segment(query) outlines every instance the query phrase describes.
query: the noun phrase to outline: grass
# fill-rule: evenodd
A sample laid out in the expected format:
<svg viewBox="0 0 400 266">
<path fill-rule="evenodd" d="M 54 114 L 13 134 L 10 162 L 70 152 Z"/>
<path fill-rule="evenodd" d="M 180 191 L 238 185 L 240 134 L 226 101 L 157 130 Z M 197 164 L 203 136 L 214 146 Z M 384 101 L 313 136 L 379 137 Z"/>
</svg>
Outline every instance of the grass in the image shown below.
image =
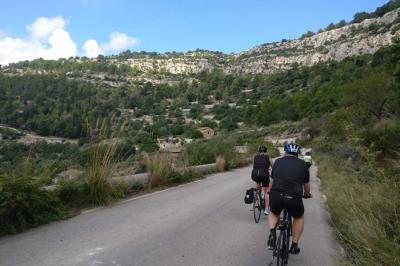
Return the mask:
<svg viewBox="0 0 400 266">
<path fill-rule="evenodd" d="M 149 174 L 148 187 L 149 189 L 165 185 L 169 182 L 167 178 L 174 170 L 173 159 L 170 154 L 164 153 L 159 153 L 147 154 L 147 152 L 144 156 L 146 167 L 147 173 Z"/>
<path fill-rule="evenodd" d="M 110 205 L 114 200 L 123 196 L 123 192 L 118 187 L 113 187 L 110 181 L 110 179 L 115 169 L 120 157 L 118 150 L 118 142 L 113 142 L 105 144 L 101 144 L 101 141 L 107 138 L 115 139 L 119 133 L 123 131 L 123 125 L 120 127 L 115 129 L 110 133 L 108 129 L 110 127 L 105 119 L 101 121 L 97 121 L 95 126 L 87 129 L 90 137 L 90 140 L 94 145 L 89 156 L 89 165 L 86 179 L 88 188 L 88 200 L 92 206 Z"/>
<path fill-rule="evenodd" d="M 398 170 L 392 171 L 398 176 L 389 176 L 378 168 L 370 169 L 364 169 L 370 167 L 369 163 L 362 164 L 358 170 L 354 169 L 352 163 L 337 157 L 320 154 L 318 158 L 319 168 L 319 174 L 322 181 L 322 187 L 327 196 L 332 225 L 345 248 L 351 265 L 400 265 L 400 186 Z M 396 164 L 400 165 L 398 160 L 394 166 L 390 164 L 386 166 L 393 169 Z M 365 174 L 374 172 L 376 176 Z"/>
<path fill-rule="evenodd" d="M 218 157 L 217 155 L 216 162 L 216 168 L 218 172 L 221 172 L 225 170 L 226 164 L 225 160 L 223 156 L 219 155 Z"/>
</svg>

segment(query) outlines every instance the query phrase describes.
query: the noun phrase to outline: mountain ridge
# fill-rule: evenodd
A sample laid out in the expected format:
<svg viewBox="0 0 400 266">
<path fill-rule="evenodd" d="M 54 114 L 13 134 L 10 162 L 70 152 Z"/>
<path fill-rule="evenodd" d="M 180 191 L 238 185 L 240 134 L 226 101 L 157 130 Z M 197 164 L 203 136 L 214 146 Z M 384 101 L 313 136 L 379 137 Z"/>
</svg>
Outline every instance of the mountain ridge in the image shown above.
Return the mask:
<svg viewBox="0 0 400 266">
<path fill-rule="evenodd" d="M 221 52 L 198 49 L 193 51 L 183 52 L 168 52 L 161 54 L 153 52 L 136 52 L 126 51 L 118 55 L 110 56 L 101 56 L 91 59 L 83 57 L 79 58 L 59 59 L 63 64 L 74 62 L 82 66 L 77 70 L 73 68 L 63 74 L 79 76 L 83 72 L 87 72 L 82 63 L 99 62 L 120 68 L 128 68 L 129 77 L 135 80 L 149 81 L 156 83 L 161 80 L 177 80 L 177 76 L 181 79 L 205 71 L 221 70 L 226 74 L 272 74 L 288 70 L 295 66 L 311 66 L 320 62 L 335 61 L 340 61 L 347 57 L 374 53 L 381 48 L 388 46 L 392 43 L 392 39 L 400 37 L 400 24 L 399 9 L 398 8 L 384 14 L 380 17 L 368 18 L 356 23 L 352 23 L 336 28 L 314 34 L 310 32 L 295 40 L 284 40 L 278 42 L 263 44 L 239 53 L 225 54 Z M 3 73 L 15 74 L 20 75 L 28 72 L 38 74 L 57 71 L 50 67 L 34 66 L 38 60 L 27 61 L 11 64 L 1 69 Z M 97 72 L 89 69 L 89 73 Z M 53 61 L 41 59 L 47 62 Z"/>
</svg>

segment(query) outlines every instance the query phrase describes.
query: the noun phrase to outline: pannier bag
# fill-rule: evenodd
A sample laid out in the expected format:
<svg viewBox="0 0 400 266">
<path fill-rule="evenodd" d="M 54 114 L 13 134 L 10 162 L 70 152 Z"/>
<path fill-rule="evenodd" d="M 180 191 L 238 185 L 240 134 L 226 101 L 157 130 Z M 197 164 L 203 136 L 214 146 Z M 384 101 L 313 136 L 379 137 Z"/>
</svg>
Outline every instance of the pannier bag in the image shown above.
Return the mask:
<svg viewBox="0 0 400 266">
<path fill-rule="evenodd" d="M 246 190 L 246 195 L 245 193 L 244 201 L 246 204 L 250 204 L 253 203 L 254 197 L 254 188 L 249 188 L 251 189 Z"/>
</svg>

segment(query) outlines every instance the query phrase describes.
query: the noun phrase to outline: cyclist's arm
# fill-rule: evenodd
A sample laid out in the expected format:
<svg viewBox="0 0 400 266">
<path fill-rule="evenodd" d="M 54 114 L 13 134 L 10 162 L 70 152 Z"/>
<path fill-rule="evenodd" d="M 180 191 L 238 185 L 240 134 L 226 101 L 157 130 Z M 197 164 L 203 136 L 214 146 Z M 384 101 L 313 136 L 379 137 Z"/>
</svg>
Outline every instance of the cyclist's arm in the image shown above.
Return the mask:
<svg viewBox="0 0 400 266">
<path fill-rule="evenodd" d="M 310 193 L 310 183 L 308 182 L 306 183 L 304 183 L 304 193 L 305 195 L 309 195 Z"/>
<path fill-rule="evenodd" d="M 274 178 L 275 178 L 274 168 L 272 166 L 271 169 L 272 167 L 271 172 L 270 179 L 269 188 L 272 188 Z"/>
<path fill-rule="evenodd" d="M 271 158 L 269 158 L 270 164 L 271 169 L 272 169 L 274 162 Z"/>
<path fill-rule="evenodd" d="M 305 195 L 309 195 L 310 193 L 310 174 L 308 170 L 305 171 L 304 187 L 304 193 Z"/>
</svg>

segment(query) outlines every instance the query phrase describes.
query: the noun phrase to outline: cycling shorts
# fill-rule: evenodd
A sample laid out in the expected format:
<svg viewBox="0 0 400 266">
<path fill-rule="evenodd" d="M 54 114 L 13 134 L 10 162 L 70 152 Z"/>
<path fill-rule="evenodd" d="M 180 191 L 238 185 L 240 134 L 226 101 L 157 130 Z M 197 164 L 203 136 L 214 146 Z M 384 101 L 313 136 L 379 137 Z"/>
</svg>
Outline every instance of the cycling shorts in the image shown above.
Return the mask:
<svg viewBox="0 0 400 266">
<path fill-rule="evenodd" d="M 253 176 L 251 177 L 253 181 L 259 184 L 261 183 L 261 186 L 264 187 L 269 187 L 269 177 L 267 176 Z"/>
<path fill-rule="evenodd" d="M 303 203 L 302 198 L 298 197 L 293 197 L 277 191 L 270 191 L 269 197 L 270 211 L 276 215 L 280 215 L 283 209 L 286 209 L 292 217 L 297 218 L 299 218 L 303 216 L 304 212 L 304 207 Z"/>
</svg>

